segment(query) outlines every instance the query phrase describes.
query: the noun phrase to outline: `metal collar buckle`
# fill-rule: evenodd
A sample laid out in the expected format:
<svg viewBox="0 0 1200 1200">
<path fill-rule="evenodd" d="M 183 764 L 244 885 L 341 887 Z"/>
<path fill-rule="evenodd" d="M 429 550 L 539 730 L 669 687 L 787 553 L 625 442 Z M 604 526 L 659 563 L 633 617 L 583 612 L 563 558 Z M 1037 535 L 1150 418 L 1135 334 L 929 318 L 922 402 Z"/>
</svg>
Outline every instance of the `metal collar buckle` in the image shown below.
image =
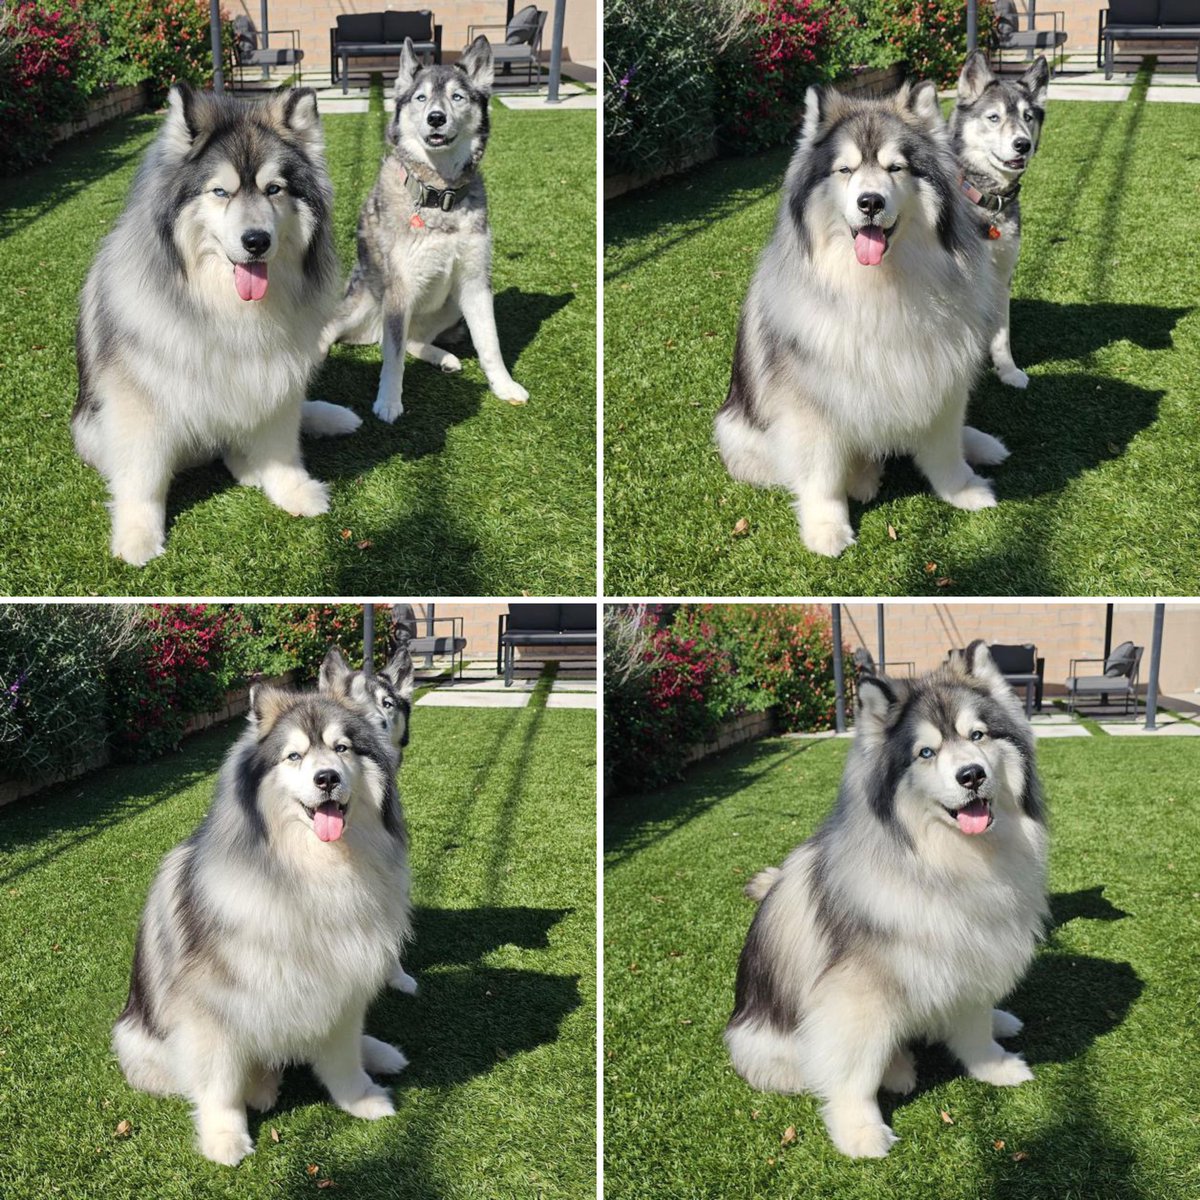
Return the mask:
<svg viewBox="0 0 1200 1200">
<path fill-rule="evenodd" d="M 448 212 L 452 210 L 457 199 L 457 190 L 448 188 L 440 190 L 427 185 L 425 204 L 438 207 L 444 212 Z"/>
</svg>

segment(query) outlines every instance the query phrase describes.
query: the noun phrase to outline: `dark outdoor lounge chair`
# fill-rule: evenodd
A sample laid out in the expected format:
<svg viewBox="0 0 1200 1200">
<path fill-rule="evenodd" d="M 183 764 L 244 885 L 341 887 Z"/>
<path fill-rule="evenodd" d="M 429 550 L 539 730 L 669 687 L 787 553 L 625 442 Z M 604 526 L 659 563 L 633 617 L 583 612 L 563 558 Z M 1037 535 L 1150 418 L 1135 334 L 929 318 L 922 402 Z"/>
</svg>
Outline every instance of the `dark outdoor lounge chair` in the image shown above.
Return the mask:
<svg viewBox="0 0 1200 1200">
<path fill-rule="evenodd" d="M 1021 16 L 1013 0 L 995 0 L 993 7 L 995 15 L 994 46 L 997 70 L 1002 66 L 1004 50 L 1020 51 L 1027 58 L 1038 52 L 1049 52 L 1051 71 L 1057 66 L 1060 71 L 1065 61 L 1065 47 L 1068 37 L 1065 27 L 1065 14 L 1061 10 L 1037 12 L 1036 0 L 1025 0 L 1025 28 L 1020 28 Z M 1037 21 L 1051 20 L 1052 28 L 1037 28 Z"/>
<path fill-rule="evenodd" d="M 1069 711 L 1073 713 L 1078 699 L 1087 696 L 1116 696 L 1122 698 L 1124 714 L 1128 714 L 1129 699 L 1133 699 L 1133 717 L 1136 722 L 1140 663 L 1144 648 L 1127 641 L 1115 648 L 1106 659 L 1094 658 L 1074 658 L 1070 660 L 1070 675 L 1066 681 Z M 1103 674 L 1083 676 L 1076 672 L 1079 663 L 1103 663 Z"/>
<path fill-rule="evenodd" d="M 522 603 L 513 605 L 508 613 L 501 614 L 498 624 L 497 673 L 503 669 L 506 688 L 512 684 L 516 648 L 567 645 L 597 645 L 596 607 L 591 604 Z"/>
<path fill-rule="evenodd" d="M 299 45 L 299 33 L 298 29 L 268 30 L 261 35 L 246 15 L 240 14 L 233 19 L 233 62 L 236 80 L 239 86 L 244 85 L 246 69 L 277 67 L 299 67 L 304 57 L 304 52 Z M 260 35 L 267 39 L 288 37 L 288 46 L 259 46 Z"/>
<path fill-rule="evenodd" d="M 1098 12 L 1098 42 L 1097 67 L 1103 62 L 1106 79 L 1111 79 L 1114 71 L 1114 42 L 1119 39 L 1123 41 L 1180 41 L 1197 43 L 1196 78 L 1200 82 L 1200 0 L 1109 0 L 1108 8 Z"/>
<path fill-rule="evenodd" d="M 548 13 L 529 5 L 517 12 L 507 25 L 495 24 L 469 25 L 468 30 L 468 42 L 473 41 L 478 32 L 504 30 L 504 42 L 492 42 L 493 60 L 497 74 L 508 75 L 514 66 L 524 65 L 527 70 L 527 84 L 533 85 L 535 68 L 540 71 L 539 64 L 542 46 L 542 39 Z"/>
<path fill-rule="evenodd" d="M 1035 705 L 1039 713 L 1042 709 L 1044 678 L 1044 658 L 1037 657 L 1036 648 L 1033 644 L 990 644 L 989 650 L 994 662 L 1010 685 L 1017 691 L 1024 690 L 1026 717 L 1031 716 Z"/>
<path fill-rule="evenodd" d="M 330 32 L 331 80 L 335 84 L 341 77 L 343 94 L 348 92 L 349 58 L 354 57 L 400 57 L 406 38 L 411 38 L 418 57 L 431 59 L 435 64 L 442 61 L 442 25 L 435 24 L 432 10 L 412 11 L 391 11 L 362 14 L 339 14 L 336 19 L 336 25 Z"/>
<path fill-rule="evenodd" d="M 460 616 L 445 617 L 427 616 L 415 620 L 418 632 L 409 642 L 409 650 L 415 661 L 420 656 L 426 657 L 426 666 L 431 665 L 433 656 L 446 656 L 451 658 L 451 675 L 453 679 L 455 658 L 458 664 L 457 674 L 461 683 L 464 671 L 464 653 L 467 642 L 464 632 L 464 618 Z M 450 623 L 450 634 L 438 634 L 434 628 L 440 623 Z"/>
</svg>

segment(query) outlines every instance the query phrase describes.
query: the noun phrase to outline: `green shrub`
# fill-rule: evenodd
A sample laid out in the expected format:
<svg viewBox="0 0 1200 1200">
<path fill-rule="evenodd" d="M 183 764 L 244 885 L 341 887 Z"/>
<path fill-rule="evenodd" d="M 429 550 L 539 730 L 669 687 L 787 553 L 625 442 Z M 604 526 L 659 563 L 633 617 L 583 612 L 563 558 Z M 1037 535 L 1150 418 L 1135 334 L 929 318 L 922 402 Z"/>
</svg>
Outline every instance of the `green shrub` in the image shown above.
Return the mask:
<svg viewBox="0 0 1200 1200">
<path fill-rule="evenodd" d="M 954 85 L 966 55 L 966 0 L 874 0 L 872 23 L 881 32 L 882 38 L 900 60 L 906 63 L 909 77 L 919 80 L 931 80 L 941 88 Z M 981 46 L 989 45 L 993 24 L 993 10 L 988 3 L 978 5 L 978 41 Z"/>
</svg>

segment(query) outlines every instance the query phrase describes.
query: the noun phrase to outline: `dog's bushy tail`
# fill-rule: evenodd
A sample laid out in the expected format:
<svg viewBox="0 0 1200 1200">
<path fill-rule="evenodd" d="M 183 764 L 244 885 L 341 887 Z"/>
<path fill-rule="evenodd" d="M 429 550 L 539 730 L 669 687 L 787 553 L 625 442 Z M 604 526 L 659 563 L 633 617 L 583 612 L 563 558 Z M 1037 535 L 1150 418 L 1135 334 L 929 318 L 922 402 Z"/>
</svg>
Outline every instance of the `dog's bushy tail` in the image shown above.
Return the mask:
<svg viewBox="0 0 1200 1200">
<path fill-rule="evenodd" d="M 764 899 L 782 873 L 780 867 L 768 867 L 759 872 L 748 881 L 744 888 L 744 894 L 756 902 L 760 902 Z"/>
</svg>

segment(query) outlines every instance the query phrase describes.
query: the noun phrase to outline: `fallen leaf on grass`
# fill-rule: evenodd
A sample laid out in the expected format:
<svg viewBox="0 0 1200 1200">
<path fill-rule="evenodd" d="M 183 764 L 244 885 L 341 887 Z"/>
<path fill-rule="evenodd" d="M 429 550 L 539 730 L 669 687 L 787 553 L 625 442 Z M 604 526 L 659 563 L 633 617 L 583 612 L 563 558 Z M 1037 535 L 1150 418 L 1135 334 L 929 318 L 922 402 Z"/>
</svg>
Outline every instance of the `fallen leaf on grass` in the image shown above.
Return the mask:
<svg viewBox="0 0 1200 1200">
<path fill-rule="evenodd" d="M 937 566 L 936 562 L 927 562 L 924 567 L 925 573 L 932 574 L 936 572 Z"/>
<path fill-rule="evenodd" d="M 756 1120 L 760 1117 L 761 1110 L 751 1110 L 750 1114 L 751 1120 Z"/>
<path fill-rule="evenodd" d="M 942 1121 L 947 1124 L 953 1125 L 955 1122 L 946 1110 L 940 1110 L 939 1114 Z"/>
<path fill-rule="evenodd" d="M 130 1121 L 124 1119 L 119 1122 L 114 1131 L 113 1136 L 117 1138 L 124 1138 L 130 1135 L 132 1127 Z"/>
<path fill-rule="evenodd" d="M 797 1136 L 795 1126 L 789 1126 L 783 1133 L 781 1141 L 781 1146 L 785 1146 L 789 1145 L 795 1141 Z"/>
<path fill-rule="evenodd" d="M 949 577 L 940 577 L 935 582 L 937 587 L 942 588 L 953 586 L 955 581 Z"/>
<path fill-rule="evenodd" d="M 340 537 L 344 540 L 349 540 L 352 536 L 352 531 L 347 528 L 340 531 Z"/>
<path fill-rule="evenodd" d="M 315 1164 L 308 1164 L 306 1167 L 306 1173 L 310 1176 L 316 1175 L 319 1171 L 319 1167 Z"/>
<path fill-rule="evenodd" d="M 373 547 L 373 540 L 365 539 L 356 543 L 356 547 L 360 550 L 365 550 Z"/>
<path fill-rule="evenodd" d="M 322 1189 L 334 1188 L 336 1185 L 332 1179 L 326 1178 L 317 1182 L 317 1188 Z"/>
<path fill-rule="evenodd" d="M 749 522 L 747 518 L 741 517 L 735 524 L 732 530 L 732 537 L 738 537 L 746 535 L 749 531 Z"/>
<path fill-rule="evenodd" d="M 1018 1151 L 1011 1156 L 1014 1162 L 1021 1162 L 1027 1160 L 1029 1157 L 1028 1153 L 1023 1151 Z"/>
<path fill-rule="evenodd" d="M 895 527 L 889 523 L 887 526 L 887 535 L 889 539 L 895 541 L 898 537 Z"/>
<path fill-rule="evenodd" d="M 273 1143 L 280 1143 L 280 1135 L 278 1131 L 274 1126 L 270 1130 L 270 1136 Z"/>
<path fill-rule="evenodd" d="M 994 1141 L 994 1148 L 998 1151 L 1003 1150 L 1006 1144 L 1003 1139 L 998 1139 Z"/>
</svg>

